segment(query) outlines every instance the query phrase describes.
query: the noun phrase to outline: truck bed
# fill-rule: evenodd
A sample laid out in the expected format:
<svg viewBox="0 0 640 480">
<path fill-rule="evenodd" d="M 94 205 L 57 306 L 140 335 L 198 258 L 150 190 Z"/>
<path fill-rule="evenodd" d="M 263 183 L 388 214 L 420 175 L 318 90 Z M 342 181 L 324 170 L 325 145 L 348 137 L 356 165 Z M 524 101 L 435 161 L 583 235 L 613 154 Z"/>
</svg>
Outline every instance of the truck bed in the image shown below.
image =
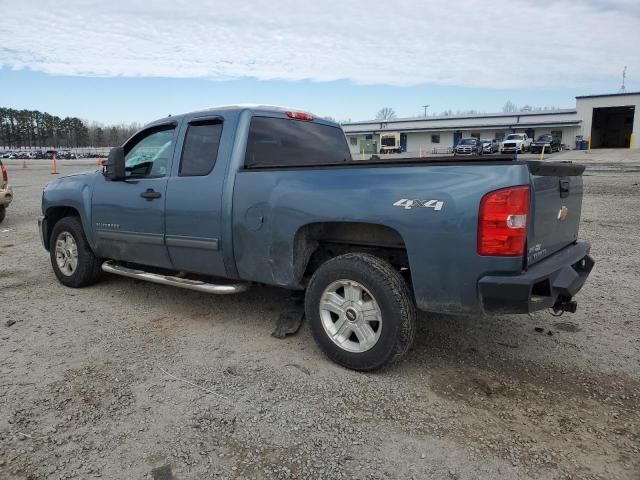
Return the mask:
<svg viewBox="0 0 640 480">
<path fill-rule="evenodd" d="M 284 164 L 280 162 L 275 162 L 271 164 L 249 165 L 244 166 L 246 170 L 284 169 L 299 168 L 312 168 L 349 167 L 353 168 L 364 167 L 385 167 L 431 165 L 450 165 L 454 166 L 459 164 L 470 165 L 527 165 L 531 173 L 535 175 L 581 175 L 585 169 L 584 165 L 567 162 L 561 162 L 530 160 L 518 160 L 502 155 L 483 155 L 479 156 L 456 157 L 448 156 L 414 157 L 408 157 L 396 159 L 379 158 L 330 163 L 310 163 Z"/>
</svg>

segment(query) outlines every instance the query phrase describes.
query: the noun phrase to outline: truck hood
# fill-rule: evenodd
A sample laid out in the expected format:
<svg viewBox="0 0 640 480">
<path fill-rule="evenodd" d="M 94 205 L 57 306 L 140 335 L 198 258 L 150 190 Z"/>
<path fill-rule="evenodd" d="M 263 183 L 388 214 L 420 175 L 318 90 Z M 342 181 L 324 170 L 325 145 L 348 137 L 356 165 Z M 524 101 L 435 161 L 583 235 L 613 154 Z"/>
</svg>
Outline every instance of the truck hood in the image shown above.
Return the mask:
<svg viewBox="0 0 640 480">
<path fill-rule="evenodd" d="M 100 170 L 96 170 L 92 171 L 78 172 L 59 177 L 47 183 L 44 188 L 45 193 L 52 190 L 71 189 L 78 187 L 78 186 L 92 183 L 97 176 L 102 174 Z"/>
</svg>

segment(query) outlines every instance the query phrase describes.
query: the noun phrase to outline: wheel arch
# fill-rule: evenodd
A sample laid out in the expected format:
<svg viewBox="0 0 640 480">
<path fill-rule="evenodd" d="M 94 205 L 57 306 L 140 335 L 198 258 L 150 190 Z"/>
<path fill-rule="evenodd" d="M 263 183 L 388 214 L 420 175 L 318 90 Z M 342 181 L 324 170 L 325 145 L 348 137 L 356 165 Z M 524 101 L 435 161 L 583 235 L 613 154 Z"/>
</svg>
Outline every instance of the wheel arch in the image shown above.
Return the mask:
<svg viewBox="0 0 640 480">
<path fill-rule="evenodd" d="M 43 240 L 48 251 L 52 232 L 57 222 L 58 222 L 63 218 L 73 216 L 78 217 L 82 225 L 86 236 L 86 226 L 80 213 L 75 207 L 67 206 L 51 206 L 46 209 L 45 214 L 45 221 L 43 224 Z"/>
<path fill-rule="evenodd" d="M 345 221 L 321 222 L 305 224 L 298 229 L 294 236 L 293 255 L 294 277 L 297 284 L 304 285 L 306 281 L 321 264 L 335 256 L 353 252 L 371 253 L 387 261 L 399 270 L 404 270 L 408 273 L 408 256 L 405 242 L 401 234 L 395 229 L 386 225 L 377 223 Z"/>
</svg>

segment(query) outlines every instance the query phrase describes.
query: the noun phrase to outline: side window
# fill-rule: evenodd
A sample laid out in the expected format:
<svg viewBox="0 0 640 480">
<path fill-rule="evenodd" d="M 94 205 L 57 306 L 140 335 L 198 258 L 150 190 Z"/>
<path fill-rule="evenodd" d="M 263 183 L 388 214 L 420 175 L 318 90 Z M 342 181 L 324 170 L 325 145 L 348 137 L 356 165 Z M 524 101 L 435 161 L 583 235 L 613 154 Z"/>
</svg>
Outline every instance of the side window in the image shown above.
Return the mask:
<svg viewBox="0 0 640 480">
<path fill-rule="evenodd" d="M 183 149 L 179 172 L 179 176 L 201 176 L 208 175 L 214 167 L 216 160 L 223 126 L 221 121 L 210 121 L 201 123 L 191 123 L 188 127 Z"/>
<path fill-rule="evenodd" d="M 171 161 L 171 157 L 173 150 L 173 140 L 175 127 L 169 127 L 153 131 L 149 134 L 144 136 L 130 147 L 127 146 L 127 151 L 125 155 L 125 170 L 127 176 L 136 177 L 161 177 L 167 175 Z"/>
</svg>

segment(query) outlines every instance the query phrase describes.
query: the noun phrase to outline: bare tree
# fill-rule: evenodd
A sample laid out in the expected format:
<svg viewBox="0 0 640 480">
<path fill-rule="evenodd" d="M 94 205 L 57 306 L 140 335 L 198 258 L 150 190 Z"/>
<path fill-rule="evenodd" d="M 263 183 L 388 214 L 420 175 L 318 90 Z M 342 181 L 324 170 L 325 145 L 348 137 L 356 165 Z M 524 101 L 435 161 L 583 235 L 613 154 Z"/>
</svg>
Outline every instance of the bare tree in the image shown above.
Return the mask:
<svg viewBox="0 0 640 480">
<path fill-rule="evenodd" d="M 393 108 L 389 107 L 385 107 L 380 110 L 379 111 L 376 116 L 376 120 L 391 120 L 395 118 L 396 118 L 396 114 Z"/>
<path fill-rule="evenodd" d="M 514 112 L 518 111 L 518 109 L 516 105 L 512 102 L 509 100 L 507 100 L 502 109 L 502 111 L 506 113 L 509 112 Z"/>
</svg>

